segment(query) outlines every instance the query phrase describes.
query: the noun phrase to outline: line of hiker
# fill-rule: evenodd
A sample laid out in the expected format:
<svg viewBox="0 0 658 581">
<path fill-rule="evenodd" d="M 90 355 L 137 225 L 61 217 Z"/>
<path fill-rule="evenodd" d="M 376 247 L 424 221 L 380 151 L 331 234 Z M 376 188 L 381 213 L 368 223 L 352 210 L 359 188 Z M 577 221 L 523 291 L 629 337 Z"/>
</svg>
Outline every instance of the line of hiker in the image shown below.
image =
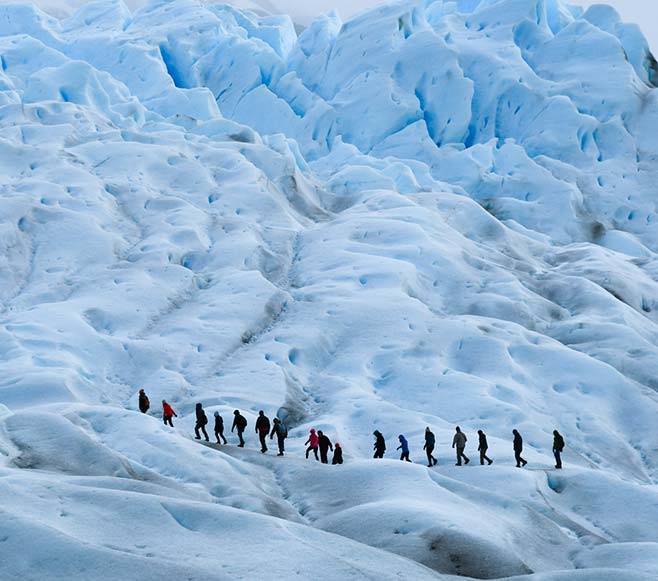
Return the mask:
<svg viewBox="0 0 658 581">
<path fill-rule="evenodd" d="M 258 414 L 255 426 L 255 431 L 259 438 L 262 453 L 268 452 L 267 437 L 271 440 L 277 436 L 278 456 L 283 456 L 285 451 L 285 440 L 289 432 L 282 420 L 277 417 L 271 422 L 262 409 Z M 311 429 L 306 443 L 306 459 L 312 453 L 317 461 L 328 464 L 328 452 L 333 451 L 332 464 L 343 464 L 342 449 L 339 443 L 334 443 L 320 430 Z M 468 438 L 457 425 L 451 446 L 456 452 L 456 466 L 469 465 L 470 459 L 464 454 Z M 210 441 L 205 427 L 209 422 L 201 403 L 196 403 L 195 439 L 201 439 L 200 431 L 204 436 L 206 441 Z M 425 442 L 423 448 L 426 454 L 429 467 L 436 466 L 438 461 L 433 454 L 436 444 L 436 437 L 429 427 L 425 427 Z M 245 443 L 243 435 L 248 424 L 247 420 L 239 411 L 235 409 L 231 432 L 236 432 L 239 440 L 238 447 L 244 447 Z M 523 448 L 523 438 L 517 429 L 512 429 L 513 449 L 517 468 L 523 467 L 528 463 L 521 455 Z M 556 470 L 562 468 L 561 455 L 566 444 L 559 431 L 553 430 L 553 449 Z M 486 435 L 481 428 L 478 432 L 478 449 L 481 465 L 494 463 L 487 455 L 488 443 Z M 224 434 L 224 424 L 222 416 L 215 410 L 214 415 L 214 434 L 218 444 L 228 444 Z M 379 430 L 374 430 L 374 459 L 383 459 L 386 449 L 385 438 Z M 399 434 L 398 439 L 400 444 L 395 450 L 401 450 L 400 461 L 411 462 L 409 443 L 404 434 Z M 179 417 L 168 402 L 162 399 L 163 413 L 162 417 L 165 424 L 173 427 L 172 417 Z M 139 408 L 142 413 L 146 413 L 150 407 L 150 402 L 143 389 L 139 389 Z"/>
<path fill-rule="evenodd" d="M 456 466 L 462 466 L 462 459 L 465 466 L 471 461 L 464 453 L 468 439 L 459 426 L 456 426 L 452 446 L 456 453 Z M 428 467 L 435 466 L 438 462 L 433 453 L 436 443 L 436 437 L 429 427 L 425 428 L 425 443 L 423 449 L 427 455 Z M 512 429 L 513 447 L 517 468 L 523 467 L 528 463 L 521 455 L 523 448 L 523 439 L 517 429 Z M 553 430 L 553 453 L 556 461 L 555 468 L 562 469 L 561 455 L 565 446 L 564 439 L 558 431 Z M 485 460 L 489 466 L 494 461 L 487 456 L 488 444 L 486 435 L 481 428 L 478 432 L 478 450 L 480 457 L 480 464 L 484 466 Z M 374 447 L 374 459 L 383 459 L 386 449 L 385 438 L 378 429 L 373 432 L 375 438 Z M 396 450 L 401 450 L 400 460 L 410 462 L 409 455 L 409 445 L 405 436 L 401 434 L 397 437 L 400 443 Z"/>
<path fill-rule="evenodd" d="M 288 431 L 282 420 L 276 416 L 271 423 L 263 410 L 259 410 L 255 426 L 255 431 L 259 438 L 262 453 L 267 453 L 267 435 L 272 440 L 276 435 L 278 448 L 278 456 L 283 456 L 285 451 L 285 440 L 288 435 Z M 329 450 L 333 451 L 332 464 L 343 464 L 342 449 L 339 443 L 333 443 L 321 430 L 316 433 L 315 429 L 311 429 L 307 444 L 306 459 L 312 451 L 316 459 L 327 465 Z M 211 441 L 206 430 L 208 419 L 201 403 L 197 403 L 195 408 L 196 422 L 194 429 L 196 439 L 201 439 L 201 433 L 207 442 Z M 245 447 L 244 433 L 248 424 L 247 419 L 241 414 L 239 410 L 235 410 L 231 433 L 236 432 L 239 442 L 238 447 Z M 219 412 L 214 411 L 214 433 L 217 444 L 228 444 L 224 433 L 224 421 Z M 167 401 L 162 399 L 163 411 L 163 422 L 167 425 L 173 427 L 172 417 L 177 417 L 176 413 Z M 139 408 L 142 413 L 147 413 L 150 407 L 150 402 L 143 389 L 139 389 Z"/>
</svg>

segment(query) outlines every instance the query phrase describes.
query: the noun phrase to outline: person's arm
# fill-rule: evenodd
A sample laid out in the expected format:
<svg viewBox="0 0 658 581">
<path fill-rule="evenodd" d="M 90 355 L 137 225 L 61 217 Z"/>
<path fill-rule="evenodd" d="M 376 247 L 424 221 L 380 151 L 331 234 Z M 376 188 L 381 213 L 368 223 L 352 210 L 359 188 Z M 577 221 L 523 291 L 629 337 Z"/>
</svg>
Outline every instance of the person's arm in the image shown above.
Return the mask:
<svg viewBox="0 0 658 581">
<path fill-rule="evenodd" d="M 329 441 L 329 446 L 331 451 L 333 452 L 334 448 L 332 443 L 330 442 Z"/>
<path fill-rule="evenodd" d="M 453 438 L 452 447 L 453 448 L 455 448 L 456 442 L 456 434 Z"/>
<path fill-rule="evenodd" d="M 236 427 L 236 424 L 237 418 L 236 419 L 235 417 L 232 425 L 231 432 L 233 432 L 235 427 Z"/>
<path fill-rule="evenodd" d="M 272 428 L 270 434 L 270 439 L 273 439 L 273 437 L 275 433 L 276 427 L 276 423 Z"/>
</svg>

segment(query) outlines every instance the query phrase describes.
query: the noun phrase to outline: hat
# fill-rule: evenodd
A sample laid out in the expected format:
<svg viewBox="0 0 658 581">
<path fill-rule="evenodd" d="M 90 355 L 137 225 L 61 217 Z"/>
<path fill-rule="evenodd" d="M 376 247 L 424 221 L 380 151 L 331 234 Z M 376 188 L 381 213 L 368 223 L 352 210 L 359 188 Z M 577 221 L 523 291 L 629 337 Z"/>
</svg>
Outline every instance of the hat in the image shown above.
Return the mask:
<svg viewBox="0 0 658 581">
<path fill-rule="evenodd" d="M 214 416 L 217 416 L 215 417 L 219 416 L 219 412 L 217 411 L 215 411 L 214 414 Z"/>
<path fill-rule="evenodd" d="M 139 393 L 144 393 L 144 389 L 143 388 L 139 390 Z"/>
</svg>

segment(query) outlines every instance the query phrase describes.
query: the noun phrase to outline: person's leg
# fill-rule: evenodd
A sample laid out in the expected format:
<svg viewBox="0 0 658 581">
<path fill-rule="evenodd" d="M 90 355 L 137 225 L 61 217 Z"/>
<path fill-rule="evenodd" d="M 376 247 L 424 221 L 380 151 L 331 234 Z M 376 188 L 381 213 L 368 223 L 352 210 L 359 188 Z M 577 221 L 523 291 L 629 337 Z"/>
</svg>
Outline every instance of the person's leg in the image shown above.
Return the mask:
<svg viewBox="0 0 658 581">
<path fill-rule="evenodd" d="M 209 437 L 204 424 L 203 426 L 202 424 L 201 428 L 204 435 L 206 441 L 209 441 Z"/>
<path fill-rule="evenodd" d="M 279 455 L 283 455 L 285 450 L 284 447 L 284 443 L 285 439 L 279 436 L 277 436 L 278 445 L 279 451 Z"/>
<path fill-rule="evenodd" d="M 223 441 L 224 444 L 227 444 L 227 441 L 224 435 L 223 431 L 222 429 L 219 433 L 220 436 Z"/>
<path fill-rule="evenodd" d="M 194 429 L 195 433 L 195 437 L 196 439 L 200 439 L 199 430 L 199 426 L 200 428 L 198 421 L 195 425 Z"/>
<path fill-rule="evenodd" d="M 461 456 L 462 454 L 460 448 L 457 448 L 456 451 L 457 462 L 456 463 L 457 466 L 461 466 Z"/>
<path fill-rule="evenodd" d="M 520 463 L 521 461 L 520 457 L 520 453 L 517 451 L 515 451 L 515 453 L 516 467 L 520 467 Z"/>
<path fill-rule="evenodd" d="M 327 454 L 328 450 L 326 449 L 321 449 L 320 452 L 321 462 L 325 464 L 329 463 L 328 462 Z"/>
<path fill-rule="evenodd" d="M 313 450 L 316 461 L 319 461 L 318 452 L 318 448 L 316 447 L 314 447 Z"/>
<path fill-rule="evenodd" d="M 164 418 L 164 424 L 173 427 L 172 419 L 170 416 Z"/>
<path fill-rule="evenodd" d="M 426 446 L 426 452 L 428 463 L 428 467 L 430 467 L 433 465 L 432 456 L 432 448 L 428 446 L 427 448 Z"/>
<path fill-rule="evenodd" d="M 238 432 L 239 442 L 239 447 L 244 447 L 245 443 L 243 437 L 243 431 L 239 430 Z"/>
<path fill-rule="evenodd" d="M 405 452 L 405 461 L 410 462 L 412 461 L 410 459 L 409 456 L 410 453 L 409 452 Z"/>
<path fill-rule="evenodd" d="M 554 454 L 556 462 L 556 469 L 561 469 L 562 467 L 561 459 L 561 455 L 559 451 L 555 451 Z"/>
<path fill-rule="evenodd" d="M 312 449 L 310 445 L 306 450 L 306 452 L 305 454 L 307 460 Z"/>
<path fill-rule="evenodd" d="M 262 431 L 259 432 L 259 437 L 261 445 L 261 451 L 265 453 L 268 449 L 266 443 L 266 439 L 267 433 Z"/>
<path fill-rule="evenodd" d="M 483 465 L 486 457 L 486 449 L 480 449 L 480 464 Z"/>
</svg>

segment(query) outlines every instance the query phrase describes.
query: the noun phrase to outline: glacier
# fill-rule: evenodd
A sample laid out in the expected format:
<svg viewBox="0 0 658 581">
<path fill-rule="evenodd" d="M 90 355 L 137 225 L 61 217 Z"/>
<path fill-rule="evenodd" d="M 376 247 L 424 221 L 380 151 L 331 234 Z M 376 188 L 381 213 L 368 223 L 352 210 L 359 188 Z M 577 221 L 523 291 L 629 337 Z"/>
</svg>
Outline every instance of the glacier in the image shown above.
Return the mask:
<svg viewBox="0 0 658 581">
<path fill-rule="evenodd" d="M 68 18 L 55 18 L 26 3 L 0 7 L 0 579 L 261 579 L 267 576 L 332 579 L 652 580 L 658 576 L 658 68 L 638 27 L 624 23 L 610 6 L 572 7 L 559 0 L 404 0 L 375 7 L 345 22 L 333 11 L 302 27 L 287 16 L 190 0 L 154 0 L 132 11 L 119 0 L 87 2 Z M 199 444 L 193 438 L 195 402 L 228 418 L 239 407 L 249 420 L 247 448 Z M 259 454 L 253 428 L 258 410 L 284 418 L 290 430 L 285 458 Z M 487 431 L 494 466 L 455 467 L 450 445 L 456 424 L 470 437 L 467 452 L 474 459 L 477 428 Z M 344 448 L 344 466 L 324 466 L 302 457 L 309 428 L 321 429 Z M 425 425 L 437 434 L 438 467 L 426 469 L 422 449 Z M 528 469 L 514 468 L 511 429 L 523 433 Z M 565 435 L 564 471 L 553 471 L 552 430 Z M 400 432 L 410 440 L 413 464 L 399 463 L 394 450 Z M 178 413 L 173 430 L 162 425 L 158 402 L 166 398 Z M 388 438 L 385 460 L 371 460 L 374 428 Z M 137 390 L 144 387 L 153 405 L 146 417 L 137 410 Z"/>
</svg>

